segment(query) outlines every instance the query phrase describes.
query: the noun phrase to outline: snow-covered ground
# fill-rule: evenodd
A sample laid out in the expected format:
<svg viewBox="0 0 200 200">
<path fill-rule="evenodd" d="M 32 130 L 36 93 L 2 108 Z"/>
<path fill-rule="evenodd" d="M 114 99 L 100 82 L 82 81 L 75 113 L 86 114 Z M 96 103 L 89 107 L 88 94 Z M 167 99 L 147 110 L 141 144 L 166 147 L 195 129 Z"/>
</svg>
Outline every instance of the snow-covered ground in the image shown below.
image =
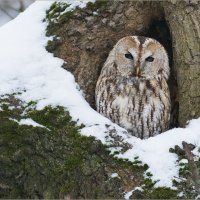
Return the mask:
<svg viewBox="0 0 200 200">
<path fill-rule="evenodd" d="M 46 23 L 42 22 L 45 16 L 46 11 L 52 3 L 52 1 L 39 1 L 31 5 L 24 13 L 20 14 L 17 18 L 0 28 L 0 79 L 0 95 L 11 94 L 15 92 L 22 92 L 16 97 L 26 102 L 33 101 L 38 101 L 37 108 L 41 109 L 48 105 L 56 106 L 59 105 L 65 107 L 70 113 L 74 120 L 78 120 L 87 126 L 82 129 L 82 134 L 87 135 L 91 134 L 106 143 L 105 139 L 107 128 L 106 124 L 110 124 L 110 128 L 115 128 L 119 134 L 123 137 L 126 142 L 132 144 L 133 148 L 118 156 L 133 160 L 137 155 L 141 161 L 149 165 L 149 170 L 153 175 L 153 180 L 160 180 L 155 186 L 166 186 L 171 187 L 173 178 L 178 177 L 178 166 L 176 154 L 169 153 L 169 148 L 180 144 L 184 141 L 200 146 L 200 118 L 192 120 L 186 128 L 179 128 L 173 129 L 155 137 L 144 140 L 136 138 L 127 134 L 126 130 L 118 126 L 92 109 L 84 99 L 75 82 L 73 75 L 62 68 L 63 60 L 56 58 L 45 50 L 45 46 L 49 38 L 45 36 Z M 67 1 L 72 3 L 72 10 L 77 4 L 81 4 L 81 8 L 85 6 L 87 1 Z M 34 123 L 28 118 L 29 125 Z M 25 120 L 20 123 L 24 124 Z"/>
</svg>

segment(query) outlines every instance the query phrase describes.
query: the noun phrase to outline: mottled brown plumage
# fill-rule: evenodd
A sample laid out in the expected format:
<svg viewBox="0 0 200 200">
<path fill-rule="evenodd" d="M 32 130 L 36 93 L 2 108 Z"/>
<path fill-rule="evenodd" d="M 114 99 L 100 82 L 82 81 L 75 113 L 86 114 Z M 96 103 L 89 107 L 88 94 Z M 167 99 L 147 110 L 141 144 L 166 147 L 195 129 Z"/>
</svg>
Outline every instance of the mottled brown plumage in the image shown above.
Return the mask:
<svg viewBox="0 0 200 200">
<path fill-rule="evenodd" d="M 96 86 L 96 101 L 97 111 L 110 119 L 114 122 L 125 128 L 133 135 L 140 138 L 147 138 L 158 134 L 168 129 L 170 113 L 170 97 L 167 82 L 169 71 L 168 57 L 164 48 L 160 43 L 153 39 L 137 36 L 129 36 L 119 40 L 110 53 L 103 67 Z"/>
</svg>

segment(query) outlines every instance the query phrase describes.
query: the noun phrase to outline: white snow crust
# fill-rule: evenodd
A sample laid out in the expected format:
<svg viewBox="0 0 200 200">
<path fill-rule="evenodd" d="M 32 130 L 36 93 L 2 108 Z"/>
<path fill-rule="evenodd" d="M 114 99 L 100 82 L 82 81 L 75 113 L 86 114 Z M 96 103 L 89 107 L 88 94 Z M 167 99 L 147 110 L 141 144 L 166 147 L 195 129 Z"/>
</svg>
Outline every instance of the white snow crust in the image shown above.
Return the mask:
<svg viewBox="0 0 200 200">
<path fill-rule="evenodd" d="M 123 137 L 125 141 L 131 144 L 133 148 L 118 156 L 132 160 L 137 156 L 144 163 L 148 164 L 149 168 L 148 171 L 153 174 L 152 180 L 159 180 L 155 186 L 161 186 L 172 187 L 172 179 L 178 176 L 178 166 L 177 157 L 174 153 L 169 153 L 169 148 L 179 145 L 184 141 L 200 146 L 200 118 L 191 120 L 189 124 L 186 128 L 175 128 L 157 136 L 143 140 L 129 135 L 125 130 L 99 114 L 89 106 L 79 90 L 72 74 L 62 68 L 63 60 L 55 57 L 46 51 L 45 46 L 49 38 L 45 37 L 45 30 L 47 25 L 43 20 L 45 17 L 45 12 L 54 1 L 37 1 L 28 8 L 24 13 L 20 14 L 17 18 L 0 28 L 0 95 L 22 92 L 15 96 L 25 102 L 33 101 L 37 101 L 37 109 L 41 109 L 48 105 L 56 106 L 59 105 L 64 107 L 69 110 L 70 114 L 74 120 L 80 120 L 77 122 L 85 124 L 85 128 L 80 132 L 85 135 L 92 135 L 99 139 L 104 143 L 106 143 L 105 135 L 108 130 L 106 124 L 110 125 L 110 128 L 115 128 L 119 134 Z M 89 0 L 85 1 L 77 0 L 66 1 L 72 4 L 69 9 L 73 9 L 78 5 L 83 8 Z M 29 120 L 24 123 L 35 124 Z M 197 150 L 193 152 L 198 154 Z"/>
<path fill-rule="evenodd" d="M 18 123 L 20 125 L 26 125 L 30 126 L 37 127 L 45 128 L 49 130 L 49 129 L 42 125 L 36 122 L 30 118 L 22 119 L 19 121 L 13 118 L 9 118 L 9 119 L 14 121 Z"/>
<path fill-rule="evenodd" d="M 21 119 L 19 122 L 20 125 L 30 125 L 34 127 L 40 127 L 44 128 L 46 127 L 36 122 L 30 118 L 26 118 L 28 119 Z"/>
</svg>

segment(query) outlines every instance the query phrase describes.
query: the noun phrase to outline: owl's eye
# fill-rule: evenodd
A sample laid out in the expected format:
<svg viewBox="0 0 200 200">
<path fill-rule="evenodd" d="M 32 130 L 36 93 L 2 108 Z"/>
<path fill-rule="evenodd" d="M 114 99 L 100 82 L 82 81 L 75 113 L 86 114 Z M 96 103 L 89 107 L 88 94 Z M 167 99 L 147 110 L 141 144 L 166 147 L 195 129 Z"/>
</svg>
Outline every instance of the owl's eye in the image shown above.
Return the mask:
<svg viewBox="0 0 200 200">
<path fill-rule="evenodd" d="M 151 56 L 148 57 L 144 60 L 148 62 L 153 62 L 154 58 Z"/>
<path fill-rule="evenodd" d="M 133 60 L 133 58 L 132 54 L 128 53 L 124 55 L 126 56 L 125 57 L 129 59 Z"/>
</svg>

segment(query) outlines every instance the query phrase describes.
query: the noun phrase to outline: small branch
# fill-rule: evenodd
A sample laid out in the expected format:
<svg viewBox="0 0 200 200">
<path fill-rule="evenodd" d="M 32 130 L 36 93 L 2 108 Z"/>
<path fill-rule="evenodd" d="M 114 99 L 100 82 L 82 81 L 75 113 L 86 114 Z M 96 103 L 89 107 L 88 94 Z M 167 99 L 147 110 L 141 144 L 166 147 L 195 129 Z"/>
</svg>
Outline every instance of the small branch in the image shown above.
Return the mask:
<svg viewBox="0 0 200 200">
<path fill-rule="evenodd" d="M 200 185 L 198 181 L 200 180 L 200 177 L 198 169 L 194 161 L 194 156 L 192 152 L 193 149 L 190 144 L 187 143 L 183 141 L 183 143 L 182 141 L 183 148 L 185 151 L 186 156 L 188 160 L 188 165 L 191 172 L 191 177 L 194 182 L 195 188 L 198 192 L 199 194 L 200 192 Z"/>
<path fill-rule="evenodd" d="M 20 5 L 19 10 L 19 12 L 23 12 L 25 9 L 24 1 L 23 0 L 19 0 Z"/>
<path fill-rule="evenodd" d="M 24 0 L 18 0 L 19 4 L 19 8 L 17 8 L 13 7 L 10 3 L 8 6 L 8 8 L 9 8 L 19 13 L 24 11 L 25 9 Z"/>
<path fill-rule="evenodd" d="M 14 17 L 7 12 L 4 8 L 0 7 L 0 10 L 3 12 L 12 19 L 14 19 Z"/>
<path fill-rule="evenodd" d="M 174 178 L 179 179 L 181 181 L 185 181 L 186 179 L 180 177 L 174 176 Z"/>
</svg>

